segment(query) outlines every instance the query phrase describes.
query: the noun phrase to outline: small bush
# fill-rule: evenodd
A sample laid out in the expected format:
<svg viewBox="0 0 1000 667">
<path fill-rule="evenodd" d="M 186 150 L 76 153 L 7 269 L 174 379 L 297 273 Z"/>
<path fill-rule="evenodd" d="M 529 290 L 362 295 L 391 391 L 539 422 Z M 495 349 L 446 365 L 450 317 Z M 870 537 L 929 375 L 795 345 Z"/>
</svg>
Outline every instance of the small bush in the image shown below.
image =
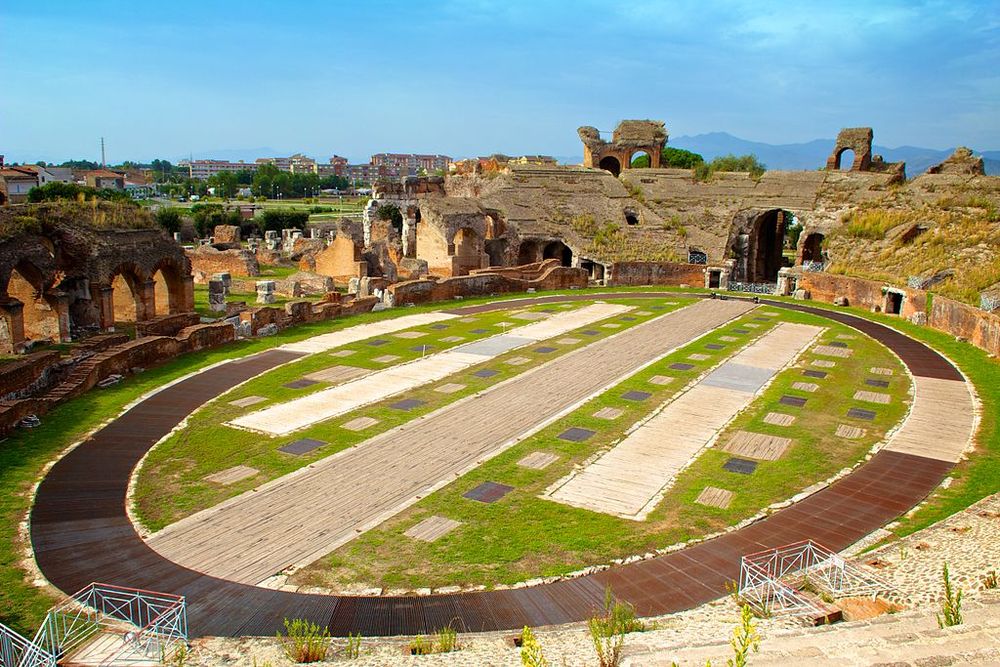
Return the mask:
<svg viewBox="0 0 1000 667">
<path fill-rule="evenodd" d="M 759 649 L 760 638 L 756 630 L 752 611 L 748 604 L 741 607 L 741 622 L 734 630 L 730 642 L 735 656 L 727 660 L 727 664 L 731 667 L 746 667 L 751 653 L 756 653 Z"/>
<path fill-rule="evenodd" d="M 297 663 L 311 663 L 325 660 L 331 643 L 329 630 L 323 627 L 322 632 L 318 625 L 303 619 L 284 619 L 284 623 L 286 631 L 285 637 L 278 633 L 277 638 L 281 642 L 287 657 Z"/>
<path fill-rule="evenodd" d="M 637 619 L 633 607 L 629 604 L 614 599 L 611 588 L 605 590 L 604 611 L 603 615 L 592 617 L 588 622 L 588 626 L 600 667 L 615 667 L 620 664 L 625 635 L 632 632 L 639 632 L 647 629 L 644 623 Z"/>
<path fill-rule="evenodd" d="M 164 230 L 171 234 L 180 230 L 181 224 L 181 216 L 180 212 L 177 208 L 169 207 L 161 207 L 155 214 L 156 221 Z"/>
<path fill-rule="evenodd" d="M 303 229 L 307 223 L 309 218 L 309 211 L 303 211 L 272 209 L 265 209 L 259 217 L 258 221 L 262 233 L 268 231 L 280 231 L 284 229 L 296 228 Z"/>
<path fill-rule="evenodd" d="M 990 590 L 1000 588 L 1000 579 L 996 570 L 992 570 L 982 577 L 983 588 Z"/>
<path fill-rule="evenodd" d="M 747 172 L 755 180 L 759 179 L 767 169 L 765 165 L 758 160 L 756 156 L 751 154 L 739 156 L 728 154 L 714 159 L 708 163 L 699 163 L 694 166 L 694 173 L 696 180 L 707 181 L 717 172 Z"/>
<path fill-rule="evenodd" d="M 416 636 L 410 645 L 410 653 L 413 655 L 426 655 L 438 653 L 447 653 L 456 651 L 460 648 L 457 641 L 457 632 L 449 626 L 440 629 L 428 638 L 421 635 Z"/>
<path fill-rule="evenodd" d="M 962 600 L 962 589 L 953 589 L 950 580 L 950 575 L 947 563 L 944 563 L 942 577 L 943 575 L 944 597 L 942 604 L 942 613 L 936 616 L 940 628 L 950 627 L 962 624 L 963 620 L 961 608 Z"/>
<path fill-rule="evenodd" d="M 543 654 L 541 646 L 534 634 L 529 627 L 525 626 L 522 631 L 520 655 L 522 667 L 548 667 L 548 663 Z"/>
<path fill-rule="evenodd" d="M 360 633 L 356 635 L 349 633 L 348 635 L 346 644 L 344 650 L 344 656 L 349 659 L 356 659 L 360 656 L 361 648 L 361 643 L 362 637 Z"/>
</svg>

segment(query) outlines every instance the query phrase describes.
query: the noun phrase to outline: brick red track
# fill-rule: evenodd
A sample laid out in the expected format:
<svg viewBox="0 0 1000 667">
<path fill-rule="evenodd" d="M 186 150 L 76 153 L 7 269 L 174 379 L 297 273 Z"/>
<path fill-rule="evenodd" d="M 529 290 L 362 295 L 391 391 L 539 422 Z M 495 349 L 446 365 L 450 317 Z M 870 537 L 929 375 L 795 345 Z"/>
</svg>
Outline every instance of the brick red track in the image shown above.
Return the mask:
<svg viewBox="0 0 1000 667">
<path fill-rule="evenodd" d="M 191 635 L 272 635 L 282 628 L 283 618 L 306 618 L 328 627 L 335 636 L 354 632 L 369 636 L 427 633 L 448 625 L 463 631 L 491 631 L 583 621 L 601 604 L 605 588 L 610 585 L 617 596 L 634 604 L 641 615 L 661 614 L 688 609 L 726 594 L 725 583 L 737 579 L 740 555 L 810 538 L 838 551 L 908 510 L 928 495 L 950 470 L 950 463 L 884 451 L 827 489 L 746 528 L 664 556 L 567 581 L 523 589 L 401 598 L 321 596 L 269 590 L 218 579 L 181 567 L 150 550 L 135 531 L 124 511 L 129 474 L 147 450 L 198 406 L 243 381 L 299 355 L 274 350 L 205 371 L 168 388 L 138 404 L 59 461 L 40 484 L 31 514 L 31 535 L 37 561 L 46 578 L 66 593 L 75 591 L 94 581 L 186 595 Z M 884 326 L 840 312 L 769 301 L 770 306 L 794 309 L 841 321 L 883 342 L 897 353 L 914 375 L 962 380 L 962 376 L 947 360 L 926 346 Z M 525 304 L 570 300 L 594 300 L 593 294 L 525 299 Z M 627 292 L 599 298 L 678 297 L 677 293 Z M 459 309 L 465 313 L 511 307 L 511 301 Z"/>
</svg>

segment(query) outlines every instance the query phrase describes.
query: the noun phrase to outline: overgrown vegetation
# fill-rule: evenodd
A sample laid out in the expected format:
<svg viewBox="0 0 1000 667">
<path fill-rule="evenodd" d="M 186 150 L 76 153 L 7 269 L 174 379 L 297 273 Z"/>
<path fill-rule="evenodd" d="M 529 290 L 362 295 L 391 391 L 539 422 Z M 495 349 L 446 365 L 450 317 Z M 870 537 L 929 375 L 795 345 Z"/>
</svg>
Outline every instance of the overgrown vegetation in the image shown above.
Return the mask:
<svg viewBox="0 0 1000 667">
<path fill-rule="evenodd" d="M 158 224 L 149 212 L 130 201 L 90 199 L 86 201 L 65 200 L 0 208 L 0 239 L 5 239 L 24 233 L 40 233 L 57 237 L 62 233 L 69 232 L 155 228 Z"/>
<path fill-rule="evenodd" d="M 216 226 L 224 225 L 241 226 L 242 218 L 238 210 L 226 210 L 222 204 L 214 203 L 199 203 L 192 206 L 190 210 L 198 235 L 203 238 L 209 237 Z M 308 220 L 308 214 L 305 219 Z"/>
<path fill-rule="evenodd" d="M 661 152 L 661 168 L 693 168 L 704 162 L 703 156 L 697 153 L 683 149 L 668 146 L 663 148 Z M 650 157 L 644 154 L 633 159 L 630 166 L 633 168 L 646 168 L 650 166 Z"/>
<path fill-rule="evenodd" d="M 599 224 L 591 215 L 578 215 L 570 221 L 571 229 L 589 241 L 583 254 L 594 257 L 622 261 L 651 261 L 674 262 L 680 261 L 672 244 L 659 240 L 654 240 L 648 237 L 635 238 L 626 233 L 620 224 L 608 221 Z M 682 224 L 674 230 L 683 237 L 687 233 Z"/>
<path fill-rule="evenodd" d="M 694 166 L 694 175 L 696 180 L 705 181 L 711 180 L 714 174 L 720 172 L 746 172 L 754 179 L 759 179 L 767 169 L 765 165 L 759 161 L 755 155 L 751 154 L 739 156 L 730 154 L 720 156 L 707 163 L 703 162 Z"/>
<path fill-rule="evenodd" d="M 280 232 L 283 229 L 289 229 L 293 228 L 304 229 L 309 219 L 309 212 L 289 209 L 265 209 L 258 218 L 260 228 L 262 233 L 268 231 L 276 231 Z"/>
<path fill-rule="evenodd" d="M 410 644 L 410 653 L 413 655 L 427 655 L 439 653 L 447 653 L 456 651 L 460 648 L 457 641 L 457 632 L 449 626 L 447 626 L 438 630 L 429 637 L 425 637 L 421 635 L 417 635 Z"/>
<path fill-rule="evenodd" d="M 287 657 L 295 663 L 311 663 L 325 660 L 330 647 L 331 640 L 328 628 L 321 629 L 318 625 L 303 619 L 290 620 L 286 618 L 284 622 L 286 634 L 277 633 L 277 637 Z"/>
<path fill-rule="evenodd" d="M 131 197 L 125 191 L 107 188 L 101 189 L 76 184 L 57 181 L 53 181 L 30 189 L 27 196 L 28 203 L 36 203 L 58 201 L 87 201 L 94 200 L 132 202 Z"/>
<path fill-rule="evenodd" d="M 525 626 L 522 631 L 521 640 L 520 655 L 522 667 L 548 667 L 549 663 L 544 656 L 540 642 L 538 641 L 530 627 Z"/>
<path fill-rule="evenodd" d="M 962 624 L 963 620 L 961 607 L 963 594 L 961 588 L 957 589 L 953 588 L 947 563 L 943 564 L 942 574 L 944 593 L 944 597 L 942 601 L 942 613 L 937 615 L 937 621 L 940 628 L 950 627 Z"/>
<path fill-rule="evenodd" d="M 744 667 L 748 664 L 749 656 L 759 650 L 760 639 L 756 629 L 752 611 L 749 605 L 742 605 L 741 610 L 741 618 L 740 623 L 734 630 L 729 643 L 734 653 L 734 657 L 727 660 L 727 664 L 731 667 Z"/>
</svg>

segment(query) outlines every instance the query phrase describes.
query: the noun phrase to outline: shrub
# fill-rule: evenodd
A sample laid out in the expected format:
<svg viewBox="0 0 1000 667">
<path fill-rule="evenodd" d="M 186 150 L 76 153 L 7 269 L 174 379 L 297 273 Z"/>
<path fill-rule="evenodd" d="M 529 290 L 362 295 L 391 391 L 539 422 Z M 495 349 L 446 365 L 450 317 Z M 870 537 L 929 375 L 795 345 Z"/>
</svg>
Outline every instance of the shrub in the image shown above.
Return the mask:
<svg viewBox="0 0 1000 667">
<path fill-rule="evenodd" d="M 360 656 L 361 648 L 361 643 L 362 637 L 360 633 L 356 635 L 349 632 L 344 650 L 345 657 L 349 659 L 356 659 Z"/>
<path fill-rule="evenodd" d="M 755 155 L 750 154 L 739 156 L 728 154 L 714 159 L 708 163 L 699 163 L 694 166 L 696 180 L 707 181 L 717 172 L 748 172 L 753 179 L 759 179 L 766 170 L 766 165 L 760 162 Z"/>
<path fill-rule="evenodd" d="M 588 626 L 600 667 L 615 667 L 620 664 L 625 635 L 632 632 L 647 630 L 646 625 L 636 618 L 634 608 L 629 604 L 615 599 L 610 588 L 605 590 L 604 611 L 602 615 L 592 617 L 588 622 Z"/>
<path fill-rule="evenodd" d="M 943 574 L 944 598 L 942 602 L 942 613 L 936 616 L 940 628 L 950 627 L 962 624 L 963 620 L 961 608 L 962 598 L 962 589 L 953 589 L 951 584 L 949 570 L 946 561 L 943 566 Z"/>
<path fill-rule="evenodd" d="M 328 629 L 324 628 L 320 630 L 319 626 L 304 619 L 283 620 L 287 635 L 283 637 L 279 632 L 277 636 L 288 658 L 297 663 L 311 663 L 325 660 L 329 649 L 331 640 Z"/>
<path fill-rule="evenodd" d="M 28 193 L 27 200 L 30 204 L 50 201 L 71 200 L 83 201 L 90 199 L 96 199 L 112 201 L 131 201 L 131 197 L 125 192 L 121 190 L 103 189 L 99 190 L 91 187 L 79 185 L 75 183 L 67 183 L 54 181 L 41 186 L 32 188 Z"/>
<path fill-rule="evenodd" d="M 282 210 L 278 209 L 265 209 L 262 214 L 258 219 L 260 227 L 262 233 L 268 231 L 279 231 L 290 228 L 304 228 L 308 221 L 309 213 L 306 211 Z"/>
<path fill-rule="evenodd" d="M 449 626 L 437 630 L 431 637 L 427 638 L 418 634 L 410 644 L 410 653 L 413 655 L 424 655 L 453 652 L 459 650 L 457 639 L 457 632 Z"/>
<path fill-rule="evenodd" d="M 169 207 L 161 207 L 155 214 L 156 221 L 164 230 L 171 234 L 180 230 L 181 224 L 181 216 L 180 212 L 177 208 Z"/>
<path fill-rule="evenodd" d="M 380 206 L 376 211 L 376 218 L 385 221 L 390 221 L 393 227 L 398 234 L 402 234 L 403 221 L 403 217 L 398 207 L 393 204 L 385 204 Z"/>
<path fill-rule="evenodd" d="M 520 653 L 522 667 L 548 667 L 548 663 L 543 654 L 541 646 L 534 634 L 529 627 L 525 626 L 522 631 Z"/>
<path fill-rule="evenodd" d="M 751 608 L 747 605 L 743 605 L 741 609 L 741 620 L 739 625 L 734 629 L 730 644 L 734 652 L 734 657 L 726 661 L 730 667 L 746 667 L 750 653 L 756 653 L 759 649 L 760 639 L 756 629 Z"/>
</svg>

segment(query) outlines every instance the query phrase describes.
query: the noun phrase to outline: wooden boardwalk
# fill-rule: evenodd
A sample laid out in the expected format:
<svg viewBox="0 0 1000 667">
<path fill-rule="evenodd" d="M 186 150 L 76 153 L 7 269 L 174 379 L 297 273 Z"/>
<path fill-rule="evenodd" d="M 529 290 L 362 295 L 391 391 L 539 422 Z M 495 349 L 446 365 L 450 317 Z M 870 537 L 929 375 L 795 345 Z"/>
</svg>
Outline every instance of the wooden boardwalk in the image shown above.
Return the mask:
<svg viewBox="0 0 1000 667">
<path fill-rule="evenodd" d="M 427 634 L 448 625 L 461 631 L 499 631 L 583 621 L 599 609 L 607 586 L 621 599 L 635 605 L 639 615 L 659 615 L 688 609 L 725 595 L 727 583 L 738 577 L 740 555 L 811 538 L 838 552 L 910 509 L 941 483 L 953 465 L 945 460 L 885 450 L 828 488 L 749 526 L 708 541 L 652 559 L 569 580 L 520 589 L 410 597 L 332 596 L 269 590 L 204 575 L 171 562 L 153 551 L 138 535 L 124 510 L 129 474 L 149 448 L 201 404 L 244 381 L 297 356 L 273 350 L 206 370 L 141 401 L 57 462 L 40 482 L 30 517 L 31 541 L 37 563 L 45 578 L 68 594 L 96 581 L 162 591 L 187 596 L 190 636 L 272 636 L 283 628 L 283 618 L 306 618 L 343 637 L 349 632 L 370 636 Z M 890 347 L 916 377 L 963 381 L 962 376 L 945 358 L 921 343 L 880 324 L 843 312 L 799 304 L 767 302 L 769 306 L 813 313 L 851 326 Z M 460 315 L 525 305 L 595 299 L 595 295 L 584 293 L 563 296 L 538 297 L 466 307 L 452 313 Z M 600 298 L 678 298 L 677 292 L 601 293 Z M 944 425 L 938 437 L 952 438 Z"/>
<path fill-rule="evenodd" d="M 512 329 L 508 332 L 365 375 L 355 380 L 240 416 L 228 424 L 272 435 L 284 435 L 435 381 L 440 380 L 511 350 L 554 336 L 559 336 L 583 326 L 626 312 L 631 309 L 625 305 L 601 303 L 550 316 L 545 320 Z"/>
<path fill-rule="evenodd" d="M 610 450 L 582 469 L 558 481 L 546 492 L 545 497 L 566 504 L 635 520 L 643 520 L 657 505 L 662 494 L 679 472 L 688 466 L 704 448 L 711 444 L 725 426 L 752 401 L 763 384 L 800 354 L 821 331 L 820 327 L 799 324 L 781 323 L 687 390 L 670 400 L 667 404 Z"/>
<path fill-rule="evenodd" d="M 291 566 L 308 564 L 389 518 L 422 497 L 492 457 L 553 418 L 650 361 L 747 311 L 750 306 L 740 301 L 701 301 L 570 353 L 477 395 L 463 400 L 171 525 L 149 539 L 149 545 L 163 556 L 193 570 L 240 582 L 258 583 Z"/>
</svg>

